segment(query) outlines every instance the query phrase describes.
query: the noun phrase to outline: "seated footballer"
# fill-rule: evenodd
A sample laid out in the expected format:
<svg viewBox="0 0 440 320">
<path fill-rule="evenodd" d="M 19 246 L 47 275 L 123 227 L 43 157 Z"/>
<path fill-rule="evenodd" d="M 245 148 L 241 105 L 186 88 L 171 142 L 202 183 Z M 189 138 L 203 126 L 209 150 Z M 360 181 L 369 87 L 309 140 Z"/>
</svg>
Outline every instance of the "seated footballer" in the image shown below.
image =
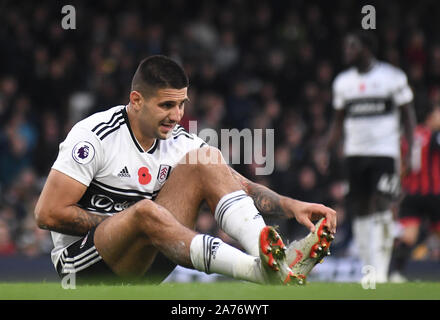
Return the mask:
<svg viewBox="0 0 440 320">
<path fill-rule="evenodd" d="M 336 212 L 324 205 L 304 202 L 283 196 L 245 178 L 227 165 L 219 150 L 209 146 L 201 138 L 187 132 L 179 123 L 182 118 L 190 82 L 181 66 L 166 56 L 157 55 L 143 59 L 133 77 L 129 102 L 92 115 L 74 125 L 64 141 L 60 144 L 58 157 L 52 167 L 35 208 L 35 218 L 39 227 L 51 231 L 54 247 L 51 254 L 52 261 L 60 278 L 73 273 L 80 283 L 109 280 L 119 282 L 136 281 L 148 279 L 152 264 L 160 253 L 176 264 L 208 273 L 216 273 L 261 284 L 303 284 L 310 270 L 329 253 L 328 249 L 336 231 Z M 263 216 L 274 215 L 295 219 L 310 229 L 310 235 L 286 247 L 274 227 L 266 225 Z M 196 233 L 195 227 L 201 202 L 206 202 L 221 229 L 241 245 L 244 252 L 211 235 Z"/>
</svg>

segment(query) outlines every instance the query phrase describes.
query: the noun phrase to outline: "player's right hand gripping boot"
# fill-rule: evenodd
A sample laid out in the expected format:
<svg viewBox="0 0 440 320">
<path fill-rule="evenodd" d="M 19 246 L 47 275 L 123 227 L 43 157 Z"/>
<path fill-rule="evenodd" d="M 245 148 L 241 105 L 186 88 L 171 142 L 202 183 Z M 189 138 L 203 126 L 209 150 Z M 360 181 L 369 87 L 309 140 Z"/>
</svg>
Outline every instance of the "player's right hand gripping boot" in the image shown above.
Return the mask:
<svg viewBox="0 0 440 320">
<path fill-rule="evenodd" d="M 267 283 L 270 284 L 279 284 L 290 285 L 301 284 L 302 279 L 296 277 L 295 275 L 289 267 L 286 258 L 286 248 L 281 238 L 275 228 L 270 226 L 265 226 L 260 233 L 259 243 L 260 253 L 260 261 L 263 269 L 263 273 Z"/>
<path fill-rule="evenodd" d="M 316 227 L 315 232 L 311 232 L 304 238 L 298 241 L 294 241 L 287 246 L 286 255 L 289 266 L 296 276 L 303 279 L 305 284 L 306 277 L 316 264 L 323 261 L 324 257 L 330 255 L 329 247 L 334 238 L 334 237 L 325 225 L 327 219 L 323 218 L 314 226 Z"/>
</svg>

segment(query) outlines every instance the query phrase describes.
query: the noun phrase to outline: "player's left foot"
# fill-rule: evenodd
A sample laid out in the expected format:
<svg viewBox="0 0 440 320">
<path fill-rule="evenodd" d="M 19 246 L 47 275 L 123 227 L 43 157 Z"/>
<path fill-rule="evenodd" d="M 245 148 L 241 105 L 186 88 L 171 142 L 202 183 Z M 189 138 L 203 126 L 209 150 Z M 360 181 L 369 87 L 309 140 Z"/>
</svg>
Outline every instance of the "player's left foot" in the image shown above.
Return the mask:
<svg viewBox="0 0 440 320">
<path fill-rule="evenodd" d="M 289 267 L 286 258 L 286 247 L 275 228 L 270 226 L 265 226 L 260 233 L 259 245 L 260 249 L 260 262 L 262 266 L 265 279 L 268 284 L 282 284 L 287 285 L 302 284 L 303 281 L 301 277 L 296 276 Z"/>
<path fill-rule="evenodd" d="M 295 275 L 301 277 L 305 280 L 307 276 L 316 264 L 323 261 L 324 257 L 330 255 L 329 247 L 334 238 L 334 237 L 325 225 L 326 221 L 323 217 L 316 225 L 316 232 L 311 232 L 304 238 L 298 241 L 294 241 L 287 246 L 286 255 L 289 266 Z"/>
</svg>

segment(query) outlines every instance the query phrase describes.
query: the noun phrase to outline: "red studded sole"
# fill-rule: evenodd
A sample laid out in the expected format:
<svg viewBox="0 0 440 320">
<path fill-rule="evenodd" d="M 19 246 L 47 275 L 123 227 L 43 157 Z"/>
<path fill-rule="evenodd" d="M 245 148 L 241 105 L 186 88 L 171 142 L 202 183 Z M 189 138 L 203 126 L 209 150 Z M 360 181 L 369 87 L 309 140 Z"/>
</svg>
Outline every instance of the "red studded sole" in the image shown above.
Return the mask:
<svg viewBox="0 0 440 320">
<path fill-rule="evenodd" d="M 319 228 L 317 231 L 318 241 L 313 245 L 311 250 L 310 253 L 310 257 L 319 261 L 329 254 L 329 249 L 332 239 L 333 241 L 333 236 L 325 225 L 326 223 L 326 219 L 324 219 Z"/>
<path fill-rule="evenodd" d="M 267 258 L 267 263 L 270 268 L 275 271 L 279 271 L 276 261 L 277 259 L 281 259 L 285 258 L 285 252 L 286 248 L 281 238 L 273 227 L 267 226 L 263 228 L 260 234 L 260 247 L 263 253 Z"/>
</svg>

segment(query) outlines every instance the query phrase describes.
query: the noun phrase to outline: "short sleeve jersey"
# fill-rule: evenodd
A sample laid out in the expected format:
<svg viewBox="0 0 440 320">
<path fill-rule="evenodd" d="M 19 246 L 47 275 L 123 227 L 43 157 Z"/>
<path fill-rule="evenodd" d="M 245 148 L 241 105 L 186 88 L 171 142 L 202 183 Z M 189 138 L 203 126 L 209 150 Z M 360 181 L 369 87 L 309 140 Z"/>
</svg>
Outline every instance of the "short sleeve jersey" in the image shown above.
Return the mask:
<svg viewBox="0 0 440 320">
<path fill-rule="evenodd" d="M 360 73 L 353 67 L 339 74 L 333 84 L 333 107 L 337 110 L 345 110 L 344 131 L 345 135 L 344 152 L 346 156 L 387 156 L 395 158 L 400 157 L 400 124 L 399 107 L 412 101 L 414 96 L 408 84 L 406 75 L 403 71 L 385 62 L 375 61 L 371 69 L 365 73 Z"/>
<path fill-rule="evenodd" d="M 76 124 L 59 147 L 59 154 L 52 168 L 63 173 L 87 186 L 86 192 L 77 204 L 86 210 L 100 214 L 112 215 L 127 208 L 136 202 L 143 199 L 154 199 L 169 176 L 172 170 L 187 152 L 205 146 L 205 142 L 194 134 L 188 133 L 182 126 L 178 125 L 173 129 L 172 134 L 168 139 L 162 140 L 156 139 L 149 150 L 143 150 L 132 132 L 127 115 L 126 106 L 121 105 L 92 115 Z M 81 238 L 51 231 L 54 247 L 52 254 L 52 260 L 55 265 L 65 247 Z"/>
</svg>

